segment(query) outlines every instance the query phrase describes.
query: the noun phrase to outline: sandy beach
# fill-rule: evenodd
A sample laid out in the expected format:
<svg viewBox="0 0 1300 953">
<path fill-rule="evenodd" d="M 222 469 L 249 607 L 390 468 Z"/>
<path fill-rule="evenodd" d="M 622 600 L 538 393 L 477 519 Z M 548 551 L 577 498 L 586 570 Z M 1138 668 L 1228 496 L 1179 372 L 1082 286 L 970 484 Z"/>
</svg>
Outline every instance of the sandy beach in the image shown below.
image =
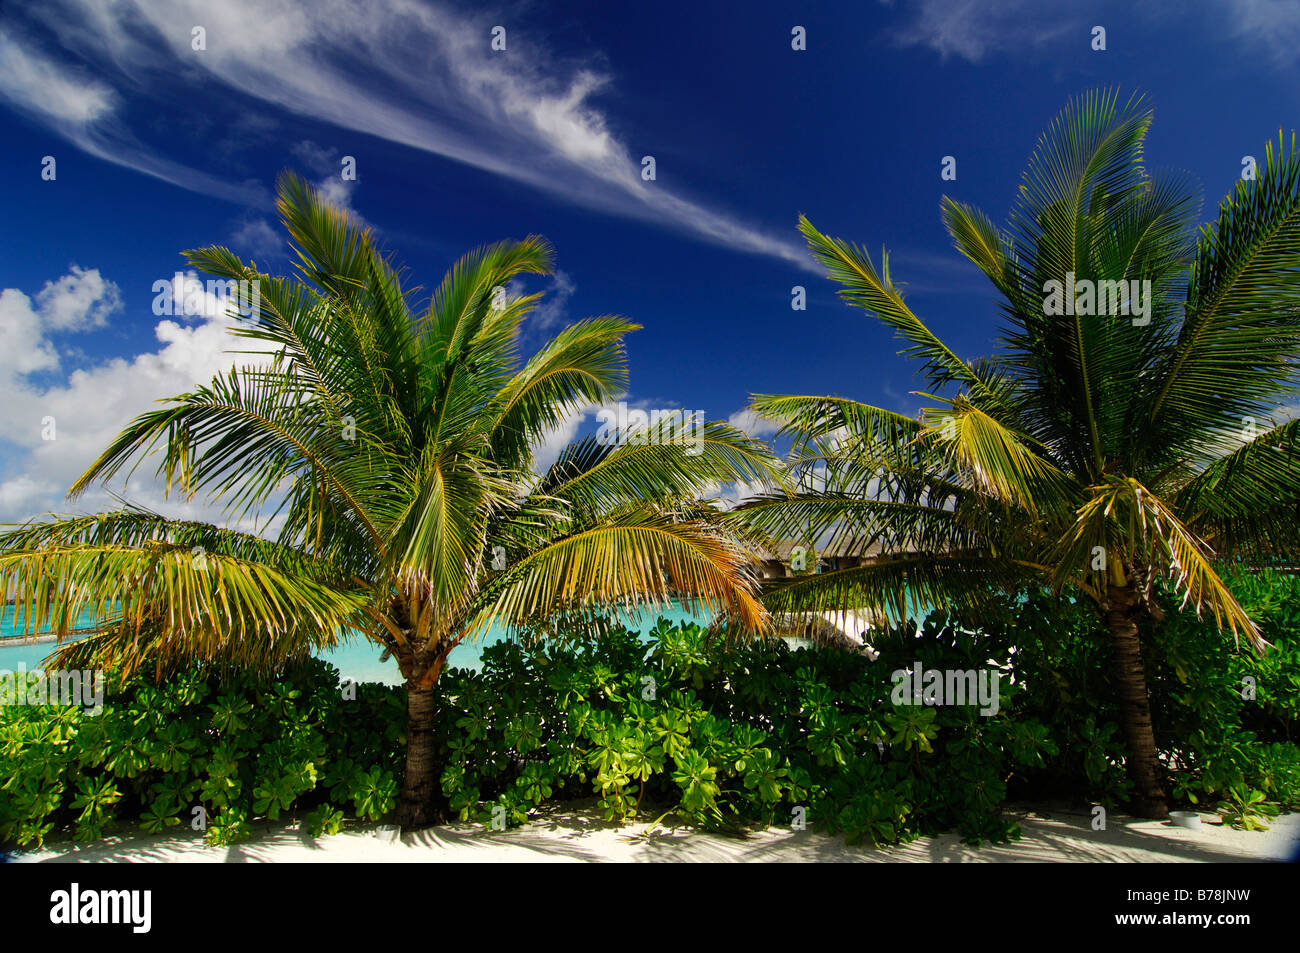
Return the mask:
<svg viewBox="0 0 1300 953">
<path fill-rule="evenodd" d="M 1105 831 L 1091 831 L 1089 815 L 1076 809 L 1017 808 L 1006 813 L 1021 823 L 1022 839 L 1006 845 L 970 847 L 951 834 L 883 850 L 845 844 L 842 837 L 773 828 L 740 838 L 638 823 L 621 826 L 605 822 L 590 805 L 563 805 L 537 812 L 526 826 L 506 832 L 490 832 L 474 824 L 447 825 L 407 835 L 398 843 L 386 843 L 374 835 L 373 826 L 359 826 L 337 836 L 314 839 L 291 824 L 258 829 L 250 841 L 227 847 L 205 846 L 198 834 L 148 835 L 126 831 L 89 846 L 49 843 L 44 850 L 22 855 L 20 862 L 369 863 L 448 862 L 823 862 L 874 863 L 1164 862 L 1257 862 L 1289 859 L 1300 846 L 1300 813 L 1277 817 L 1268 832 L 1245 832 L 1221 825 L 1215 815 L 1203 813 L 1201 830 L 1192 831 L 1166 823 L 1112 815 Z"/>
</svg>

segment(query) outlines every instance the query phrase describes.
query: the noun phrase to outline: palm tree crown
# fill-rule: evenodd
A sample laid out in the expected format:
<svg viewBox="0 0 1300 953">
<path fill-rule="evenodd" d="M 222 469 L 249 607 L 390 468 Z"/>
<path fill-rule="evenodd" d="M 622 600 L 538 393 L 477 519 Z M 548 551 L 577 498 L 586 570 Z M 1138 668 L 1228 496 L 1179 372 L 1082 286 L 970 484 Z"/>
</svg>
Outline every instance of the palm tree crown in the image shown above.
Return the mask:
<svg viewBox="0 0 1300 953">
<path fill-rule="evenodd" d="M 1280 404 L 1295 400 L 1300 341 L 1300 160 L 1293 143 L 1268 149 L 1257 179 L 1239 183 L 1211 224 L 1197 231 L 1198 196 L 1185 176 L 1146 171 L 1141 148 L 1153 114 L 1138 100 L 1096 91 L 1070 103 L 1043 135 L 1029 163 L 1009 223 L 1000 230 L 979 210 L 945 197 L 941 215 L 956 248 L 983 271 L 999 293 L 1004 331 L 995 357 L 963 361 L 914 314 L 891 277 L 887 253 L 878 270 L 860 247 L 823 235 L 804 217 L 799 227 L 844 298 L 895 328 L 926 378 L 928 406 L 916 418 L 843 398 L 761 395 L 752 404 L 796 438 L 790 459 L 802 489 L 754 500 L 744 510 L 750 524 L 771 534 L 816 539 L 836 554 L 862 554 L 880 544 L 899 558 L 776 582 L 765 599 L 772 610 L 876 607 L 896 615 L 926 604 L 980 604 L 993 588 L 1035 581 L 1074 588 L 1094 600 L 1114 630 L 1150 607 L 1153 578 L 1166 573 L 1198 612 L 1205 608 L 1223 628 L 1257 641 L 1257 629 L 1216 573 L 1212 559 L 1295 547 L 1300 525 L 1300 420 L 1273 425 Z"/>
<path fill-rule="evenodd" d="M 541 295 L 506 298 L 505 287 L 517 276 L 550 272 L 553 252 L 539 237 L 479 249 L 458 261 L 418 312 L 393 265 L 372 238 L 292 174 L 280 181 L 278 207 L 297 256 L 297 277 L 272 278 L 219 246 L 186 253 L 200 272 L 257 286 L 256 306 L 236 330 L 263 354 L 133 420 L 75 484 L 74 495 L 155 451 L 169 490 L 210 494 L 233 516 L 274 515 L 279 525 L 274 540 L 205 523 L 169 520 L 137 509 L 30 523 L 0 537 L 0 576 L 30 628 L 51 624 L 66 636 L 83 609 L 96 612 L 95 634 L 64 649 L 64 656 L 129 670 L 146 663 L 162 668 L 199 659 L 271 668 L 358 631 L 395 655 L 421 721 L 432 711 L 427 697 L 452 647 L 495 623 L 527 626 L 561 615 L 578 626 L 625 602 L 660 605 L 670 598 L 707 609 L 751 632 L 766 626 L 743 544 L 699 498 L 721 483 L 781 478 L 772 452 L 727 425 L 668 416 L 622 440 L 587 439 L 567 449 L 545 475 L 534 476 L 532 447 L 575 411 L 620 398 L 627 380 L 622 338 L 637 326 L 613 315 L 574 322 L 525 360 L 519 354 L 520 325 Z M 405 822 L 423 822 L 431 776 L 427 749 L 408 768 Z"/>
</svg>

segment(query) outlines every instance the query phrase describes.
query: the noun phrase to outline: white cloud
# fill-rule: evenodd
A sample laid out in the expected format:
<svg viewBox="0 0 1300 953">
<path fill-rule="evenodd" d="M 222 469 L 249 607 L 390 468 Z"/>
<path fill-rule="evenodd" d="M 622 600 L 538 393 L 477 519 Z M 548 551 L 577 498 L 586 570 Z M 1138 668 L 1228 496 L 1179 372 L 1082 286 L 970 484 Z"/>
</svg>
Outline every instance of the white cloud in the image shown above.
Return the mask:
<svg viewBox="0 0 1300 953">
<path fill-rule="evenodd" d="M 912 15 L 904 24 L 893 31 L 893 38 L 900 46 L 925 46 L 946 58 L 955 56 L 976 64 L 998 54 L 1022 55 L 1046 44 L 1061 42 L 1074 35 L 1082 45 L 1091 41 L 1090 31 L 1094 25 L 1107 23 L 1106 11 L 1123 11 L 1141 15 L 1161 29 L 1172 18 L 1186 15 L 1186 0 L 1148 0 L 1140 4 L 1103 4 L 1084 11 L 1056 0 L 917 0 L 899 7 Z M 1293 0 L 1218 0 L 1204 4 L 1202 20 L 1216 41 L 1224 34 L 1252 47 L 1268 52 L 1277 65 L 1291 66 L 1295 63 L 1294 51 L 1300 43 L 1300 5 Z M 892 0 L 881 0 L 882 5 L 893 6 Z"/>
<path fill-rule="evenodd" d="M 0 517 L 16 520 L 22 518 L 19 514 L 28 515 L 39 509 L 47 509 L 45 502 L 52 494 L 58 492 L 56 486 L 50 481 L 38 482 L 25 474 L 0 483 Z"/>
<path fill-rule="evenodd" d="M 733 413 L 728 418 L 728 424 L 758 439 L 776 434 L 779 429 L 779 424 L 775 421 L 761 416 L 746 407 Z"/>
<path fill-rule="evenodd" d="M 737 250 L 775 257 L 817 273 L 803 246 L 787 236 L 776 237 L 640 176 L 640 157 L 619 140 L 594 98 L 612 84 L 612 78 L 586 65 L 559 64 L 530 37 L 511 33 L 507 53 L 494 53 L 489 46 L 492 17 L 402 0 L 375 0 L 360 18 L 351 3 L 336 0 L 231 0 L 217 7 L 204 0 L 122 0 L 108 9 L 95 0 L 54 0 L 32 12 L 71 49 L 94 61 L 114 65 L 143 90 L 200 71 L 237 92 L 292 113 L 443 156 L 612 214 L 651 221 Z M 63 131 L 82 148 L 189 188 L 232 197 L 250 195 L 251 186 L 234 186 L 149 155 L 127 136 L 89 127 Z M 176 28 L 176 23 L 202 24 L 207 32 L 207 50 L 192 51 L 189 31 Z M 365 61 L 364 75 L 357 72 L 356 61 Z"/>
<path fill-rule="evenodd" d="M 182 317 L 187 319 L 224 320 L 227 316 L 234 317 L 241 302 L 247 310 L 248 300 L 242 300 L 238 287 L 224 288 L 224 280 L 212 278 L 202 279 L 194 269 L 174 272 L 170 277 L 156 280 L 151 288 L 155 293 L 153 304 L 154 314 Z"/>
<path fill-rule="evenodd" d="M 740 503 L 774 491 L 776 489 L 760 481 L 751 483 L 744 481 L 738 481 L 722 486 L 716 486 L 706 497 L 714 500 L 722 509 L 731 509 Z M 758 440 L 775 435 L 780 426 L 777 422 L 759 415 L 747 407 L 730 414 L 726 423 Z"/>
<path fill-rule="evenodd" d="M 290 151 L 313 175 L 319 177 L 314 184 L 316 189 L 329 203 L 346 212 L 356 226 L 375 228 L 352 205 L 352 196 L 360 181 L 360 175 L 352 179 L 342 179 L 343 157 L 337 148 L 325 147 L 307 139 L 295 145 Z"/>
<path fill-rule="evenodd" d="M 0 294 L 0 382 L 43 371 L 56 371 L 60 365 L 58 350 L 48 338 L 48 333 L 80 331 L 103 325 L 108 316 L 121 308 L 120 292 L 115 284 L 104 279 L 97 269 L 84 269 L 73 263 L 68 274 L 46 284 L 36 295 L 34 301 L 18 289 L 4 289 Z"/>
<path fill-rule="evenodd" d="M 141 145 L 116 116 L 123 97 L 100 79 L 90 79 L 83 70 L 51 58 L 24 41 L 7 27 L 0 27 L 0 98 L 50 126 L 53 130 L 90 155 L 192 190 L 244 204 L 266 204 L 266 191 L 256 183 L 234 184 L 162 157 Z M 69 49 L 95 49 L 99 35 L 88 23 L 112 24 L 103 7 L 83 8 L 77 12 L 64 11 L 60 20 L 57 4 L 33 12 L 55 16 L 57 25 L 70 32 Z"/>
<path fill-rule="evenodd" d="M 58 353 L 45 337 L 40 316 L 29 297 L 17 289 L 4 289 L 0 294 L 0 382 L 11 376 L 56 369 L 59 365 Z"/>
<path fill-rule="evenodd" d="M 534 459 L 534 472 L 544 474 L 568 445 L 572 443 L 586 422 L 593 421 L 615 429 L 624 425 L 643 426 L 663 415 L 675 412 L 690 414 L 678 405 L 652 399 L 648 400 L 625 401 L 599 405 L 591 405 L 571 411 L 558 426 L 550 431 L 546 437 L 533 445 Z M 644 412 L 646 421 L 639 421 L 632 413 L 637 411 Z M 702 412 L 694 412 L 702 415 L 697 419 L 704 420 Z"/>
<path fill-rule="evenodd" d="M 1232 0 L 1225 4 L 1224 12 L 1229 34 L 1251 45 L 1268 50 L 1273 59 L 1282 65 L 1293 66 L 1295 62 L 1295 51 L 1300 45 L 1300 5 L 1293 0 Z"/>
<path fill-rule="evenodd" d="M 524 325 L 525 330 L 533 332 L 551 331 L 566 322 L 568 302 L 576 290 L 576 285 L 570 276 L 562 270 L 557 269 L 551 279 L 551 284 L 545 295 L 529 315 Z"/>
<path fill-rule="evenodd" d="M 618 403 L 589 407 L 572 413 L 543 440 L 534 445 L 534 472 L 540 475 L 545 473 L 588 421 L 599 419 L 601 412 L 607 415 L 604 419 L 614 424 L 621 418 Z M 776 491 L 777 487 L 761 482 L 736 481 L 725 484 L 712 484 L 702 492 L 701 499 L 710 501 L 719 509 L 730 510 L 740 503 Z M 744 409 L 731 414 L 727 422 L 759 439 L 776 431 L 777 425 Z M 663 406 L 662 402 L 642 400 L 624 403 L 628 411 L 641 410 L 649 414 L 683 409 L 675 406 Z"/>
<path fill-rule="evenodd" d="M 511 95 L 508 99 L 510 107 L 521 114 L 527 116 L 544 139 L 555 144 L 563 154 L 577 162 L 603 161 L 615 154 L 619 148 L 607 130 L 604 118 L 600 113 L 586 107 L 585 102 L 590 95 L 608 85 L 609 79 L 588 71 L 581 71 L 575 77 L 568 91 L 558 96 L 541 96 L 531 99 L 527 96 Z"/>
<path fill-rule="evenodd" d="M 339 153 L 337 148 L 323 146 L 311 140 L 302 140 L 290 148 L 290 153 L 301 162 L 314 174 L 319 175 L 332 170 L 341 171 L 341 164 L 338 159 Z"/>
<path fill-rule="evenodd" d="M 284 253 L 285 240 L 280 231 L 264 218 L 253 217 L 243 221 L 230 237 L 233 248 L 247 257 L 263 256 L 267 257 Z"/>
<path fill-rule="evenodd" d="M 916 12 L 910 22 L 895 33 L 895 40 L 902 46 L 922 45 L 933 49 L 944 58 L 956 56 L 976 64 L 992 53 L 1030 49 L 1058 38 L 1079 26 L 1083 21 L 1056 0 L 1001 0 L 997 4 L 983 0 L 919 0 L 906 8 Z"/>
<path fill-rule="evenodd" d="M 69 273 L 55 281 L 50 281 L 37 293 L 36 300 L 46 325 L 54 330 L 73 331 L 103 326 L 108 316 L 121 308 L 122 302 L 119 289 L 114 283 L 104 280 L 97 269 L 85 270 L 74 264 Z"/>
<path fill-rule="evenodd" d="M 551 430 L 543 439 L 535 443 L 532 448 L 534 457 L 533 469 L 536 474 L 544 475 L 556 461 L 565 448 L 574 441 L 578 431 L 586 420 L 593 414 L 595 408 L 584 408 L 571 411 L 559 425 Z"/>
<path fill-rule="evenodd" d="M 64 502 L 63 494 L 130 419 L 155 405 L 156 401 L 185 392 L 232 366 L 237 358 L 226 349 L 248 345 L 229 336 L 232 320 L 205 298 L 200 321 L 184 324 L 166 317 L 154 327 L 159 347 L 128 359 L 117 358 L 74 371 L 51 383 L 30 378 L 33 372 L 58 370 L 58 346 L 46 333 L 56 329 L 20 289 L 7 289 L 0 293 L 0 391 L 7 396 L 0 404 L 0 431 L 18 453 L 7 455 L 6 477 L 0 484 L 0 521 L 24 520 L 48 511 L 92 511 L 116 505 L 109 493 L 96 488 L 75 504 Z M 145 463 L 129 482 L 113 484 L 131 499 L 172 515 L 215 516 L 216 510 L 178 500 L 164 501 L 160 484 L 153 479 L 153 466 Z M 56 290 L 46 300 L 64 305 L 72 296 L 58 290 L 84 287 L 88 276 L 99 272 L 74 267 L 71 273 L 45 286 Z M 70 330 L 91 326 L 71 312 L 58 312 Z M 102 299 L 81 299 L 90 315 Z M 48 418 L 53 418 L 54 439 L 44 439 Z M 244 364 L 254 359 L 239 356 Z"/>
<path fill-rule="evenodd" d="M 734 508 L 744 502 L 777 492 L 777 488 L 759 481 L 749 482 L 741 480 L 723 485 L 715 484 L 700 497 L 712 502 L 716 508 L 726 511 Z"/>
<path fill-rule="evenodd" d="M 115 104 L 115 96 L 111 88 L 102 83 L 68 69 L 55 61 L 19 44 L 6 30 L 0 29 L 0 97 L 54 120 L 79 123 L 95 120 L 111 112 Z"/>
</svg>

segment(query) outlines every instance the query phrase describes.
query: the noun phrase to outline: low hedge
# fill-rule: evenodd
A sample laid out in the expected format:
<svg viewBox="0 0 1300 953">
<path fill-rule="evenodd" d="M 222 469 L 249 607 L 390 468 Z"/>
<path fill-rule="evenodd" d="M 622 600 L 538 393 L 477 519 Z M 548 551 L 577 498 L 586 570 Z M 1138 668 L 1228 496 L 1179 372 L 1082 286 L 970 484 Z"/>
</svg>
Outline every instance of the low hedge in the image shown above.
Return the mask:
<svg viewBox="0 0 1300 953">
<path fill-rule="evenodd" d="M 803 824 L 877 846 L 953 829 L 971 843 L 1019 836 L 1001 808 L 1010 799 L 1064 799 L 1081 807 L 1122 805 L 1128 791 L 1105 632 L 1086 606 L 1034 591 L 1006 601 L 976 624 L 947 612 L 933 612 L 924 623 L 871 633 L 878 659 L 836 648 L 790 648 L 780 641 L 734 645 L 697 627 L 659 622 L 647 641 L 621 629 L 592 645 L 505 642 L 484 648 L 481 672 L 453 669 L 442 678 L 437 726 L 444 814 L 502 829 L 520 823 L 543 802 L 593 797 L 608 819 L 668 816 L 713 830 Z M 338 832 L 350 818 L 381 820 L 395 808 L 405 744 L 405 703 L 402 689 L 369 684 L 344 692 L 332 667 L 313 659 L 274 678 L 192 671 L 158 684 L 142 675 L 111 691 L 101 714 L 48 705 L 0 707 L 0 838 L 31 848 L 56 829 L 90 841 L 127 819 L 154 833 L 189 825 L 217 844 L 243 839 L 257 819 L 297 818 L 314 834 Z M 1235 649 L 1231 640 L 1190 613 L 1171 612 L 1164 625 L 1147 624 L 1143 635 L 1157 738 L 1177 803 L 1221 809 L 1234 824 L 1262 827 L 1269 812 L 1300 807 L 1300 581 L 1287 575 L 1239 573 L 1231 583 L 1274 647 L 1262 657 Z M 997 704 L 920 704 L 895 673 L 922 671 L 999 673 Z"/>
</svg>

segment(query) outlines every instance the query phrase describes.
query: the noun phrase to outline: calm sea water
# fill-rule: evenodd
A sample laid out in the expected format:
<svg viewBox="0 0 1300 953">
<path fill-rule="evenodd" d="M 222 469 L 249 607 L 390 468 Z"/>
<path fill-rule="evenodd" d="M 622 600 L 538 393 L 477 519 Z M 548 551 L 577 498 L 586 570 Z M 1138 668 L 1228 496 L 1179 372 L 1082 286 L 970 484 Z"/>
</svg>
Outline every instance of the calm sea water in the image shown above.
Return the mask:
<svg viewBox="0 0 1300 953">
<path fill-rule="evenodd" d="M 339 669 L 341 676 L 363 681 L 400 684 L 402 680 L 395 660 L 379 661 L 383 650 L 367 640 L 357 638 L 333 650 L 320 653 L 321 657 Z M 56 646 L 52 641 L 32 644 L 0 644 L 0 671 L 16 671 L 21 663 L 30 671 L 41 667 L 42 661 Z M 462 644 L 452 651 L 449 661 L 451 666 L 478 670 L 481 665 L 482 648 L 508 637 L 508 631 L 494 628 L 477 642 Z M 623 614 L 622 622 L 630 631 L 647 632 L 661 616 L 673 622 L 708 622 L 707 618 L 679 608 L 654 613 L 637 615 Z M 11 612 L 6 609 L 0 628 L 0 637 L 22 634 L 14 625 Z M 83 617 L 79 624 L 89 624 L 89 617 Z"/>
</svg>

